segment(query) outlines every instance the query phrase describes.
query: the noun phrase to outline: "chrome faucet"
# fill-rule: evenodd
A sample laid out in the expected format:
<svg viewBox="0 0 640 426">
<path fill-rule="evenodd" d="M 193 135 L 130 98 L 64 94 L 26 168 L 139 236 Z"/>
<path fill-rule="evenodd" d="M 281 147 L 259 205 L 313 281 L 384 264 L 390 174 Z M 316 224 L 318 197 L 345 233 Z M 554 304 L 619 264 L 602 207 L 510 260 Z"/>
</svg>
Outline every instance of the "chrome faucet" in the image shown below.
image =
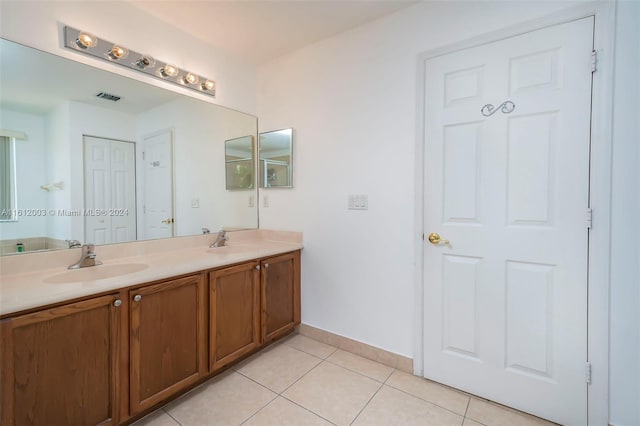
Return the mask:
<svg viewBox="0 0 640 426">
<path fill-rule="evenodd" d="M 212 248 L 221 247 L 225 246 L 225 242 L 227 241 L 229 237 L 225 235 L 227 234 L 225 230 L 221 230 L 217 232 L 217 237 L 214 243 L 209 246 Z"/>
<path fill-rule="evenodd" d="M 103 264 L 99 261 L 96 261 L 95 246 L 93 243 L 87 243 L 82 245 L 81 250 L 82 248 L 81 258 L 75 263 L 69 266 L 68 269 L 77 269 L 86 267 L 90 267 Z"/>
<path fill-rule="evenodd" d="M 204 234 L 208 234 L 210 233 L 210 229 L 205 227 L 202 227 L 204 228 L 200 228 L 202 229 L 202 233 Z"/>
</svg>

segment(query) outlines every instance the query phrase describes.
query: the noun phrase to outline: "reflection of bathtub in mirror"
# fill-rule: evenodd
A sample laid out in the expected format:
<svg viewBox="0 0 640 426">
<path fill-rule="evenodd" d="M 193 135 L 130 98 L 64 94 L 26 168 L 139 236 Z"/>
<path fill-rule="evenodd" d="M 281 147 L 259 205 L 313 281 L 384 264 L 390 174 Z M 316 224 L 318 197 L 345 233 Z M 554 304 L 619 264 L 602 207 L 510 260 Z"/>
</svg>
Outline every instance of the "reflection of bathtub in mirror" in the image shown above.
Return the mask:
<svg viewBox="0 0 640 426">
<path fill-rule="evenodd" d="M 4 239 L 0 240 L 0 255 L 7 255 L 19 253 L 25 253 L 43 251 L 64 249 L 69 248 L 69 244 L 65 240 L 61 240 L 42 236 L 40 237 L 34 237 L 15 239 Z M 22 243 L 22 251 L 18 251 L 18 244 Z"/>
<path fill-rule="evenodd" d="M 248 185 L 249 191 L 226 191 L 224 141 L 257 133 L 256 117 L 157 87 L 0 39 L 0 128 L 24 132 L 27 138 L 15 141 L 16 202 L 12 208 L 45 211 L 46 215 L 13 217 L 10 221 L 0 221 L 0 254 L 16 252 L 16 244 L 22 242 L 25 252 L 66 248 L 66 240 L 74 239 L 99 244 L 176 236 L 197 235 L 204 226 L 211 229 L 244 229 L 257 227 L 256 183 Z M 96 97 L 99 92 L 114 94 L 122 98 L 116 102 Z M 129 155 L 126 172 L 112 159 Z M 33 74 L 24 70 L 47 70 L 47 78 L 34 79 Z M 40 187 L 60 182 L 61 188 L 46 192 Z M 132 149 L 126 155 L 118 148 L 126 145 Z M 123 225 L 123 215 L 110 212 L 126 212 L 127 223 Z M 107 214 L 94 214 L 97 209 Z"/>
</svg>

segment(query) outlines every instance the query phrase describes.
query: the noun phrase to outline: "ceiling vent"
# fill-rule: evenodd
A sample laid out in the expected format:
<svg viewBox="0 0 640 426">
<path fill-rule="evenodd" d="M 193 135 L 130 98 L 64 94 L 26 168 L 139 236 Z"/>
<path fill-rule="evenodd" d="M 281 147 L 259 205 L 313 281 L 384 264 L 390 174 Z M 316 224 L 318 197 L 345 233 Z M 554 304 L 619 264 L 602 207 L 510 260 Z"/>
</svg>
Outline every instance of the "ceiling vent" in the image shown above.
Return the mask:
<svg viewBox="0 0 640 426">
<path fill-rule="evenodd" d="M 95 96 L 102 99 L 109 100 L 115 102 L 116 102 L 121 99 L 121 97 L 111 94 L 105 92 L 101 92 L 99 93 Z"/>
</svg>

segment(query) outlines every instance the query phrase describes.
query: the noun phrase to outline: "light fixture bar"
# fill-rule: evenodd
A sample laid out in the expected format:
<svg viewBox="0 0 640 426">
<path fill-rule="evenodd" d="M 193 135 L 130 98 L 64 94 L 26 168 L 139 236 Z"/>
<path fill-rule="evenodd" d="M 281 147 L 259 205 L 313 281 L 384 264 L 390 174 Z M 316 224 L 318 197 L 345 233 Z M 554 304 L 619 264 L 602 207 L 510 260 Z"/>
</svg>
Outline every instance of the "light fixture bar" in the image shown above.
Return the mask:
<svg viewBox="0 0 640 426">
<path fill-rule="evenodd" d="M 215 81 L 189 71 L 180 69 L 174 65 L 155 59 L 147 54 L 142 54 L 128 49 L 122 45 L 101 39 L 91 34 L 68 26 L 64 26 L 64 46 L 76 52 L 97 58 L 107 62 L 114 63 L 145 74 L 215 98 L 216 88 Z"/>
</svg>

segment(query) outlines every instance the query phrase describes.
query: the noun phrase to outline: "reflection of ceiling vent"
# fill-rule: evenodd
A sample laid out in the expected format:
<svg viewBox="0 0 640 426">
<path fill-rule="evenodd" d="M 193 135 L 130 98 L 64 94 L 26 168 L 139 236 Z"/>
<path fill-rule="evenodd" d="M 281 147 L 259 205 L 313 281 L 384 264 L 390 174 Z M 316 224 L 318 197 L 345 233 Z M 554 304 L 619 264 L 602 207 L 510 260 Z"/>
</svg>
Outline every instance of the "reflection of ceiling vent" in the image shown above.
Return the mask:
<svg viewBox="0 0 640 426">
<path fill-rule="evenodd" d="M 111 94 L 105 92 L 101 92 L 96 95 L 99 98 L 116 102 L 121 99 L 121 97 Z"/>
</svg>

